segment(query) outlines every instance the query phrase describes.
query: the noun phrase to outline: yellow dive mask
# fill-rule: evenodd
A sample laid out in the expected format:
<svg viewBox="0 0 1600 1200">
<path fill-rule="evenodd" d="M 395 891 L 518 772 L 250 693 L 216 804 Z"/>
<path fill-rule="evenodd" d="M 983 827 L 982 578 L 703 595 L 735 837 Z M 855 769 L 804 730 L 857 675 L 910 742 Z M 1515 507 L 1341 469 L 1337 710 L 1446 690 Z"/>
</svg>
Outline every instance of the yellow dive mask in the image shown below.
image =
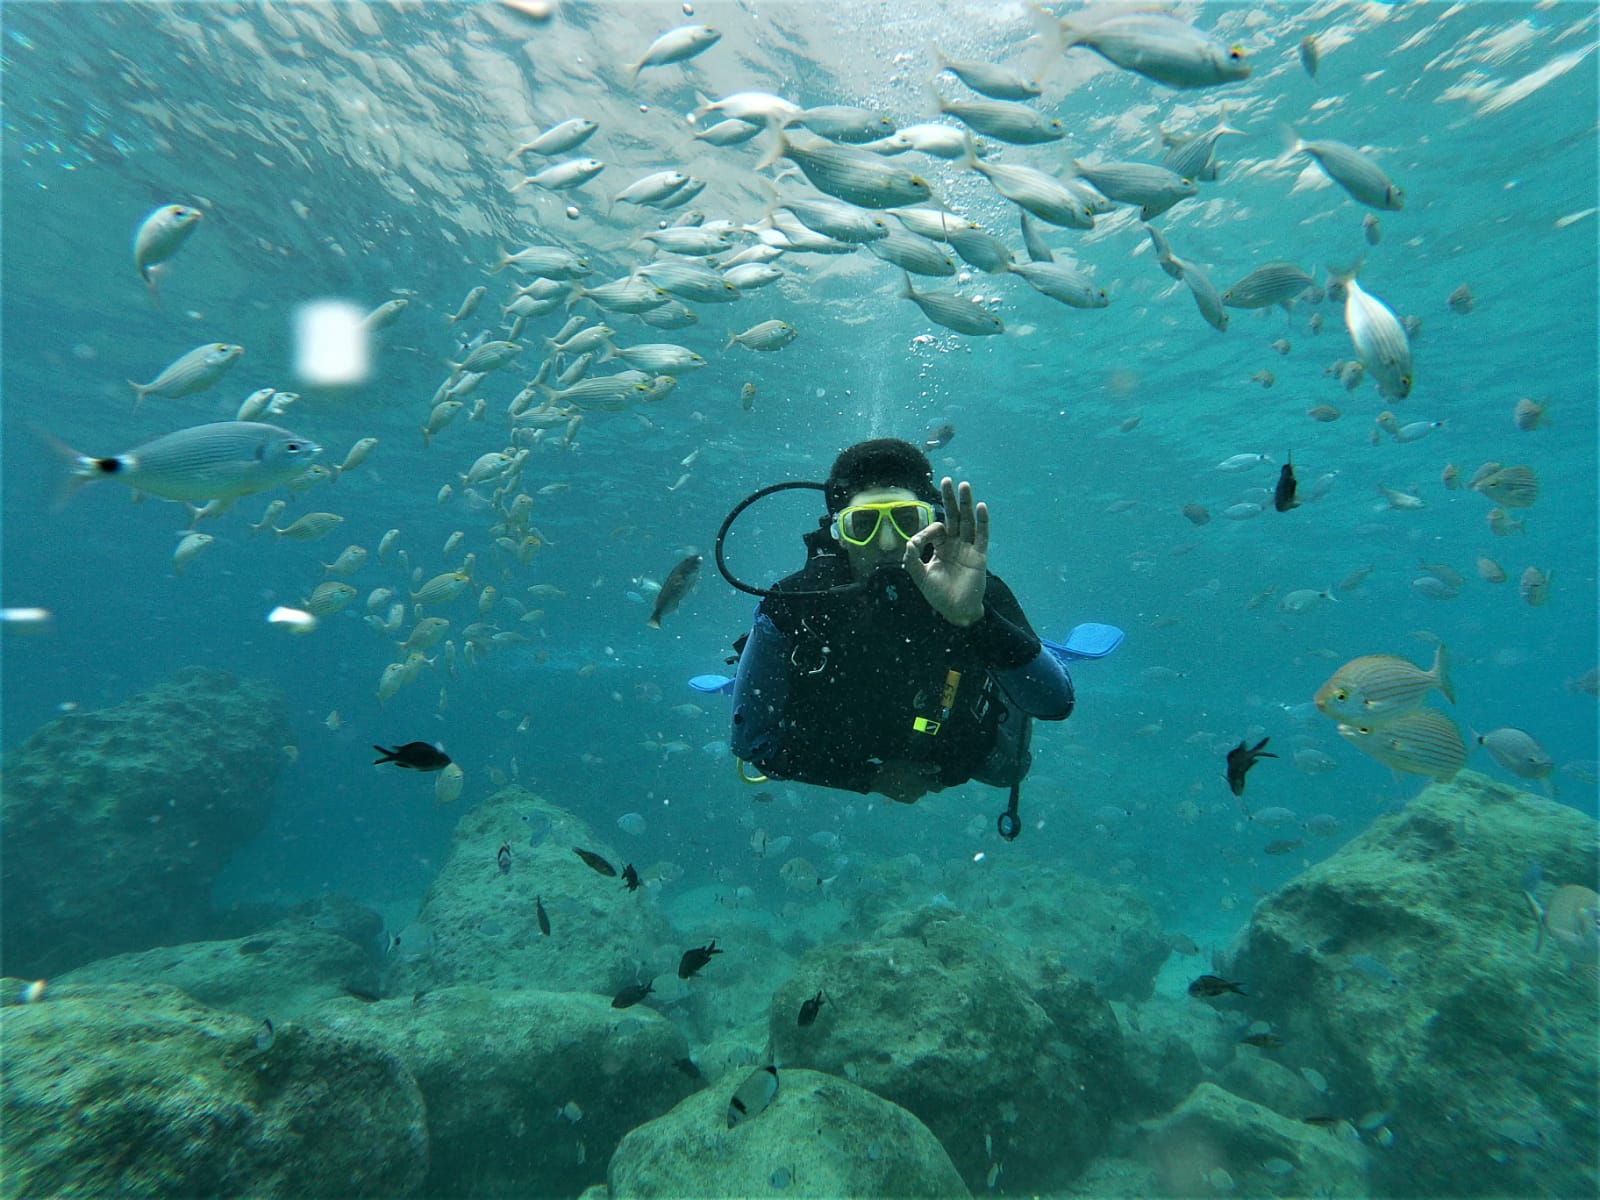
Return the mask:
<svg viewBox="0 0 1600 1200">
<path fill-rule="evenodd" d="M 921 501 L 892 500 L 854 505 L 845 508 L 837 515 L 836 526 L 839 538 L 852 545 L 861 546 L 870 545 L 878 536 L 885 516 L 895 531 L 903 539 L 908 540 L 932 522 L 934 509 L 931 504 Z"/>
</svg>

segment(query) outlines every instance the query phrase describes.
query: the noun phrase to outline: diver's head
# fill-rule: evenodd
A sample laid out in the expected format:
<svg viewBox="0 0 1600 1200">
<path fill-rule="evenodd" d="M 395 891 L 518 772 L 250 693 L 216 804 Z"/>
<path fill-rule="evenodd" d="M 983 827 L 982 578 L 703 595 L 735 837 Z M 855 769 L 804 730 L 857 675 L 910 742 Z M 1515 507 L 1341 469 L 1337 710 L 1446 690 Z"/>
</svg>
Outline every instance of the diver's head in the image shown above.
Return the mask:
<svg viewBox="0 0 1600 1200">
<path fill-rule="evenodd" d="M 907 539 L 943 515 L 936 510 L 939 496 L 932 479 L 932 467 L 922 450 L 900 439 L 885 438 L 858 443 L 842 452 L 835 461 L 824 489 L 835 539 L 842 545 L 856 579 L 863 580 L 880 565 L 900 562 Z"/>
</svg>

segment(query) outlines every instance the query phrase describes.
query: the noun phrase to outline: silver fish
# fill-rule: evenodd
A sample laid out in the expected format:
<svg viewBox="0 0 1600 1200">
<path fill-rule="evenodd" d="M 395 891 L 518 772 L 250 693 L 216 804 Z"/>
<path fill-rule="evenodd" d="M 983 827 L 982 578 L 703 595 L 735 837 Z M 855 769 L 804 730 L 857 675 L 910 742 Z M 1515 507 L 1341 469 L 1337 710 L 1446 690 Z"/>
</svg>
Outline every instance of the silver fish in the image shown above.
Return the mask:
<svg viewBox="0 0 1600 1200">
<path fill-rule="evenodd" d="M 1160 164 L 1180 176 L 1196 180 L 1216 180 L 1217 172 L 1213 159 L 1217 140 L 1224 135 L 1241 135 L 1243 131 L 1228 125 L 1224 115 L 1213 129 L 1171 141 L 1171 146 Z"/>
<path fill-rule="evenodd" d="M 592 158 L 566 160 L 546 168 L 533 175 L 523 177 L 509 189 L 515 191 L 526 185 L 532 185 L 548 191 L 568 190 L 582 185 L 603 171 L 605 164 L 600 160 Z"/>
<path fill-rule="evenodd" d="M 1088 165 L 1073 160 L 1073 170 L 1111 200 L 1140 206 L 1146 221 L 1165 211 L 1183 199 L 1197 194 L 1199 188 L 1192 180 L 1178 175 L 1164 167 L 1134 162 L 1117 162 Z"/>
<path fill-rule="evenodd" d="M 203 217 L 201 210 L 181 204 L 168 204 L 157 208 L 147 216 L 136 231 L 133 250 L 135 266 L 153 293 L 155 285 L 151 269 L 171 258 L 194 231 Z"/>
<path fill-rule="evenodd" d="M 788 158 L 797 164 L 808 180 L 821 191 L 852 204 L 878 209 L 919 202 L 931 198 L 932 188 L 920 175 L 854 147 L 840 146 L 809 134 L 796 138 L 780 128 L 776 132 L 776 144 L 759 166 L 769 166 L 780 158 Z"/>
<path fill-rule="evenodd" d="M 1059 263 L 1012 263 L 1010 271 L 1021 276 L 1036 290 L 1048 297 L 1066 305 L 1077 308 L 1103 308 L 1110 304 L 1106 292 L 1095 284 L 1091 278 L 1083 273 Z"/>
<path fill-rule="evenodd" d="M 882 113 L 854 106 L 820 106 L 803 110 L 784 123 L 788 126 L 801 126 L 820 136 L 833 141 L 857 144 L 892 135 L 896 132 L 896 125 L 892 118 Z"/>
<path fill-rule="evenodd" d="M 905 275 L 902 296 L 915 302 L 930 320 L 955 332 L 973 336 L 984 336 L 1004 333 L 1004 326 L 1000 318 L 981 307 L 952 293 L 940 292 L 918 292 L 911 286 L 910 275 Z"/>
<path fill-rule="evenodd" d="M 409 302 L 406 298 L 396 298 L 385 302 L 366 314 L 361 323 L 362 329 L 371 332 L 385 328 L 397 320 L 408 306 Z"/>
<path fill-rule="evenodd" d="M 573 293 L 573 302 L 586 298 L 604 310 L 636 314 L 644 313 L 668 303 L 671 298 L 665 290 L 649 280 L 630 277 L 591 288 L 580 286 Z"/>
<path fill-rule="evenodd" d="M 1306 141 L 1291 133 L 1292 141 L 1289 146 L 1289 153 L 1304 153 L 1314 158 L 1328 176 L 1345 189 L 1352 198 L 1375 209 L 1397 211 L 1404 208 L 1404 193 L 1371 158 L 1350 146 L 1331 140 Z"/>
<path fill-rule="evenodd" d="M 740 299 L 738 289 L 714 270 L 701 264 L 675 261 L 659 261 L 637 267 L 636 274 L 679 299 L 704 302 L 726 302 Z"/>
<path fill-rule="evenodd" d="M 750 349 L 760 351 L 775 351 L 793 342 L 797 336 L 797 331 L 790 323 L 780 320 L 768 320 L 759 323 L 742 332 L 730 332 L 729 339 L 724 349 L 730 348 L 736 343 Z"/>
<path fill-rule="evenodd" d="M 732 118 L 728 118 L 706 129 L 694 133 L 694 138 L 715 146 L 722 147 L 739 144 L 749 140 L 761 132 L 762 125 Z"/>
<path fill-rule="evenodd" d="M 323 449 L 313 441 L 276 426 L 261 423 L 229 421 L 198 425 L 164 435 L 113 457 L 97 458 L 57 445 L 70 464 L 69 488 L 73 490 L 87 482 L 111 477 L 142 493 L 179 501 L 230 499 L 270 489 L 300 476 L 315 460 Z"/>
<path fill-rule="evenodd" d="M 682 600 L 693 587 L 697 579 L 702 560 L 701 555 L 691 555 L 678 563 L 668 574 L 656 596 L 651 615 L 647 621 L 647 627 L 654 629 L 660 628 L 662 618 L 676 611 Z"/>
<path fill-rule="evenodd" d="M 615 201 L 639 205 L 651 204 L 679 191 L 691 178 L 684 172 L 677 170 L 664 170 L 651 173 L 631 183 L 615 196 Z"/>
<path fill-rule="evenodd" d="M 522 350 L 521 346 L 509 341 L 490 341 L 482 344 L 471 351 L 461 362 L 448 364 L 455 370 L 464 373 L 485 373 L 496 369 L 512 361 Z"/>
<path fill-rule="evenodd" d="M 1006 273 L 1015 259 L 1007 247 L 997 239 L 977 227 L 952 229 L 949 233 L 949 244 L 965 262 L 989 274 Z"/>
<path fill-rule="evenodd" d="M 889 228 L 879 214 L 865 211 L 854 205 L 832 200 L 793 198 L 781 201 L 777 207 L 790 213 L 809 229 L 834 240 L 850 243 L 866 243 L 886 237 Z"/>
<path fill-rule="evenodd" d="M 679 345 L 668 343 L 648 343 L 627 347 L 614 347 L 613 356 L 622 358 L 631 366 L 654 374 L 673 373 L 695 370 L 706 366 L 706 361 L 700 354 Z"/>
<path fill-rule="evenodd" d="M 1020 227 L 1025 247 L 1031 261 L 1036 262 L 1053 262 L 1054 255 L 1040 233 L 1034 228 L 1026 210 L 1019 210 Z"/>
<path fill-rule="evenodd" d="M 574 117 L 565 120 L 543 131 L 530 141 L 519 145 L 510 156 L 514 159 L 524 152 L 530 152 L 545 156 L 551 156 L 572 150 L 588 139 L 598 128 L 598 123 L 586 118 Z"/>
<path fill-rule="evenodd" d="M 1058 20 L 1050 17 L 1041 30 L 1064 50 L 1077 46 L 1089 47 L 1114 64 L 1175 88 L 1205 87 L 1245 79 L 1251 70 L 1246 52 L 1238 44 L 1228 45 L 1175 17 L 1153 12 L 1125 12 L 1102 20 L 1078 14 Z"/>
<path fill-rule="evenodd" d="M 755 1071 L 744 1080 L 730 1098 L 727 1115 L 727 1124 L 729 1129 L 760 1114 L 770 1105 L 778 1092 L 779 1080 L 776 1066 L 768 1065 Z"/>
<path fill-rule="evenodd" d="M 497 272 L 509 266 L 526 275 L 535 275 L 546 281 L 568 281 L 588 276 L 593 270 L 587 259 L 558 246 L 538 245 L 503 254 L 492 271 Z M 552 288 L 536 291 L 527 290 L 542 300 L 550 294 L 566 290 Z"/>
<path fill-rule="evenodd" d="M 894 229 L 883 238 L 867 243 L 868 250 L 877 257 L 907 271 L 922 275 L 947 277 L 955 274 L 955 262 L 934 243 L 902 229 Z"/>
<path fill-rule="evenodd" d="M 936 94 L 938 112 L 953 116 L 975 131 L 1014 145 L 1032 145 L 1056 141 L 1065 136 L 1065 130 L 1058 119 L 1050 118 L 1024 105 L 992 100 L 970 101 L 950 101 Z"/>
<path fill-rule="evenodd" d="M 1091 229 L 1094 223 L 1094 215 L 1074 192 L 1052 176 L 1030 167 L 979 161 L 970 147 L 961 165 L 983 174 L 999 194 L 1017 206 L 1051 224 L 1068 228 Z"/>
<path fill-rule="evenodd" d="M 211 343 L 194 348 L 165 367 L 149 384 L 140 384 L 131 380 L 127 381 L 136 393 L 136 407 L 146 396 L 153 395 L 175 398 L 190 395 L 210 387 L 245 353 L 241 346 L 222 343 Z"/>
<path fill-rule="evenodd" d="M 1399 399 L 1408 397 L 1413 381 L 1413 369 L 1409 343 L 1403 328 L 1393 312 L 1380 300 L 1364 291 L 1353 274 L 1346 280 L 1345 322 L 1358 357 L 1377 383 L 1381 394 Z"/>
<path fill-rule="evenodd" d="M 1206 321 L 1221 333 L 1228 329 L 1229 318 L 1223 297 L 1218 294 L 1214 286 L 1204 272 L 1192 263 L 1175 257 L 1171 260 L 1180 273 L 1179 277 L 1189 288 L 1197 307 Z"/>
<path fill-rule="evenodd" d="M 939 71 L 949 71 L 973 90 L 991 99 L 1020 101 L 1039 96 L 1042 90 L 1035 81 L 1025 78 L 1014 70 L 978 60 L 951 60 L 939 48 L 934 47 Z"/>
<path fill-rule="evenodd" d="M 630 82 L 637 79 L 639 71 L 647 67 L 665 65 L 684 61 L 705 52 L 721 38 L 721 32 L 709 25 L 685 25 L 666 32 L 655 39 L 638 62 L 629 66 L 628 73 Z"/>
<path fill-rule="evenodd" d="M 1294 264 L 1282 262 L 1273 262 L 1254 269 L 1221 294 L 1223 303 L 1230 307 L 1246 309 L 1264 308 L 1274 305 L 1287 305 L 1309 289 L 1316 288 L 1315 280 Z"/>
</svg>

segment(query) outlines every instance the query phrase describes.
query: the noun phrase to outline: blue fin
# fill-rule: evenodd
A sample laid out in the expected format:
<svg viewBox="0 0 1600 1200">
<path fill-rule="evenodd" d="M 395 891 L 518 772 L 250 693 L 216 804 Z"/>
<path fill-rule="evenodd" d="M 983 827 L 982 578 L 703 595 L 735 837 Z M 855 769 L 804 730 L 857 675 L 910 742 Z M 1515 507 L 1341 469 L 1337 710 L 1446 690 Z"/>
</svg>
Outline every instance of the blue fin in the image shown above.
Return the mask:
<svg viewBox="0 0 1600 1200">
<path fill-rule="evenodd" d="M 1065 642 L 1060 643 L 1041 639 L 1043 646 L 1064 662 L 1083 659 L 1096 659 L 1104 657 L 1116 649 L 1124 639 L 1124 631 L 1112 625 L 1091 622 L 1077 625 L 1069 633 Z"/>
<path fill-rule="evenodd" d="M 688 680 L 689 686 L 699 692 L 711 694 L 731 694 L 734 688 L 735 680 L 730 677 L 714 674 L 704 674 L 693 677 Z"/>
</svg>

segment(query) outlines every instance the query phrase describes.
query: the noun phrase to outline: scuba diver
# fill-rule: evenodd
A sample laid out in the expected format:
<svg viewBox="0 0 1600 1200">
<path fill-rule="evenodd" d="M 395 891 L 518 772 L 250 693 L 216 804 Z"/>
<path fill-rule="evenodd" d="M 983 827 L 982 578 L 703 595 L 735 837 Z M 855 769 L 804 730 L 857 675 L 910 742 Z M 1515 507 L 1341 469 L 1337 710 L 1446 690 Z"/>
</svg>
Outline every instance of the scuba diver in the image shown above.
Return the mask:
<svg viewBox="0 0 1600 1200">
<path fill-rule="evenodd" d="M 762 596 L 750 633 L 741 640 L 733 696 L 731 749 L 771 777 L 885 796 L 902 804 L 971 779 L 1011 789 L 1011 807 L 999 818 L 1002 837 L 1017 836 L 1017 789 L 1030 764 L 1030 719 L 1065 720 L 1074 708 L 1074 688 L 1061 657 L 1099 657 L 1103 650 L 1071 656 L 1037 638 L 1008 586 L 986 570 L 991 520 L 967 482 L 933 484 L 931 465 L 922 451 L 904 440 L 888 438 L 864 441 L 841 452 L 822 486 L 829 514 L 806 536 L 806 566 L 765 591 L 744 585 L 727 573 L 718 540 L 717 562 L 734 586 Z M 730 514 L 722 534 L 746 505 L 779 488 L 820 485 L 778 484 L 751 497 Z"/>
</svg>

